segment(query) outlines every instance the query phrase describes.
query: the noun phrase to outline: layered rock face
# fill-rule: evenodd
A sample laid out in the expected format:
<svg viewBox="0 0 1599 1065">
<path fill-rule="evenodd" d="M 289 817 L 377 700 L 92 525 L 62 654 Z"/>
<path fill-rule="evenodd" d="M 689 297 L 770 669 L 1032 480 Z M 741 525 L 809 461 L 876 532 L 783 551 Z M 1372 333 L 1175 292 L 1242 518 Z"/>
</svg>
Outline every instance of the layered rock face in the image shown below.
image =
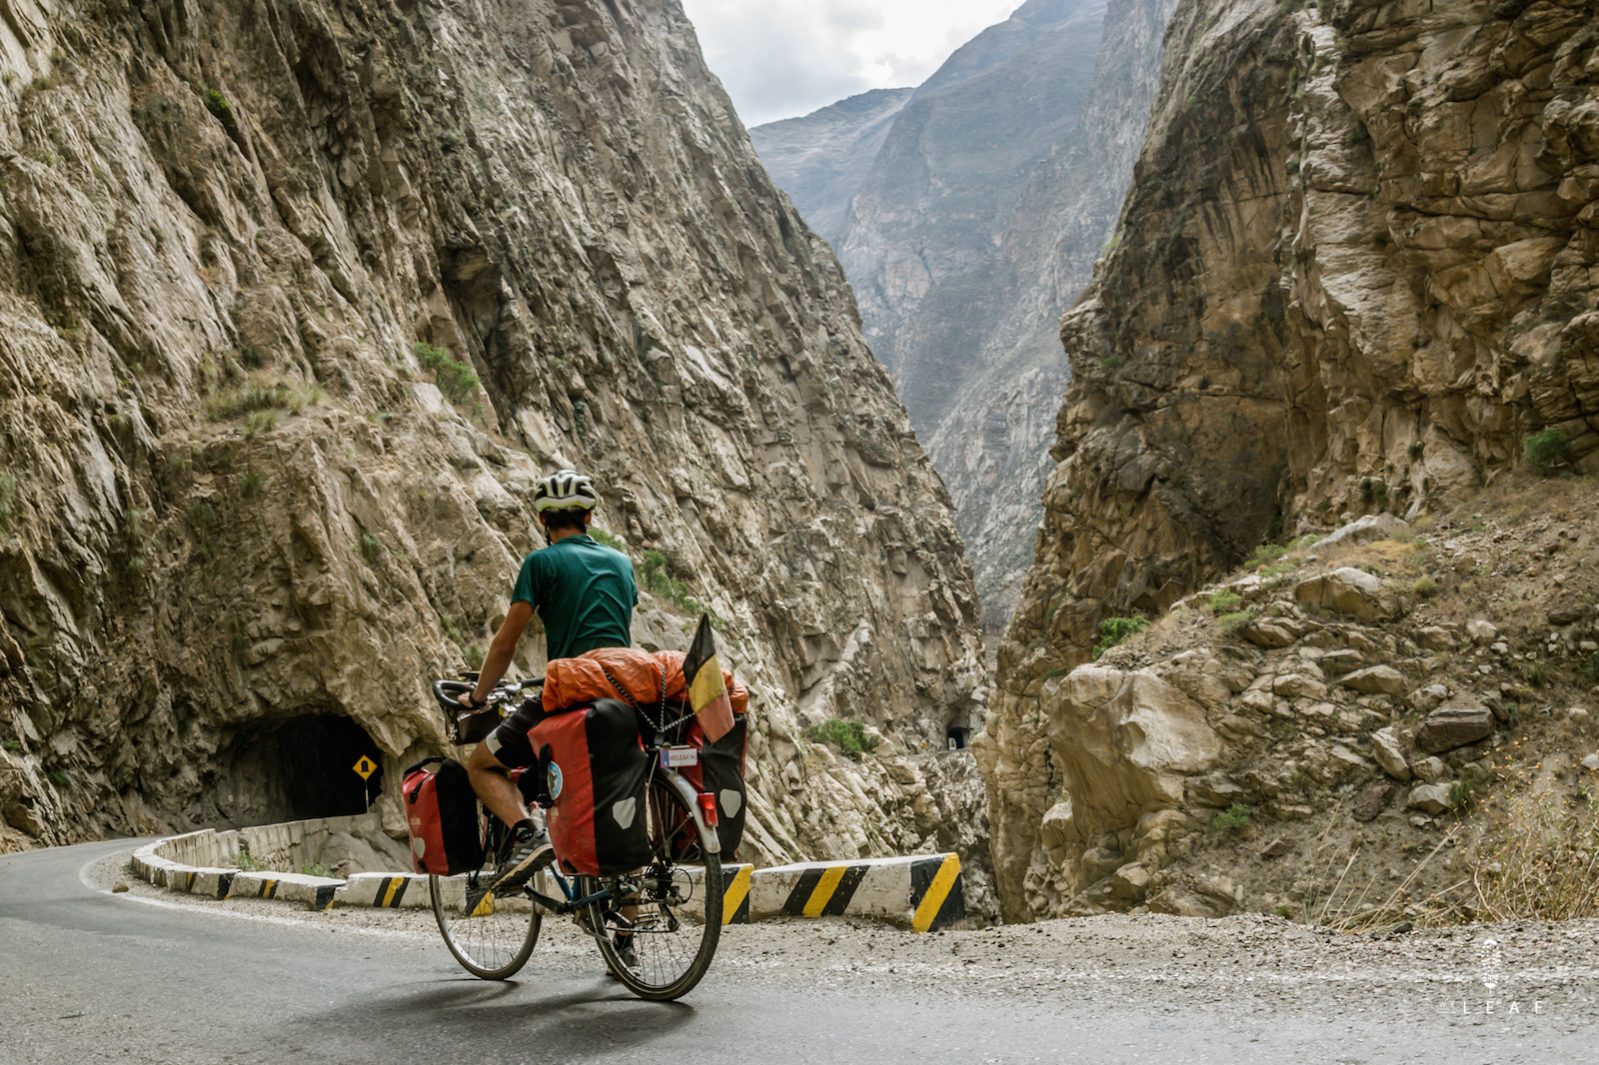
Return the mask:
<svg viewBox="0 0 1599 1065">
<path fill-rule="evenodd" d="M 837 264 L 767 180 L 678 7 L 551 0 L 425 4 L 279 0 L 241 3 L 0 0 L 7 76 L 0 94 L 0 810 L 11 842 L 63 842 L 107 831 L 270 818 L 323 773 L 357 789 L 331 722 L 355 722 L 380 758 L 391 795 L 401 767 L 444 741 L 423 685 L 487 642 L 523 553 L 539 545 L 529 499 L 536 478 L 559 464 L 588 468 L 603 488 L 599 523 L 634 556 L 646 592 L 634 635 L 646 646 L 682 646 L 701 602 L 719 617 L 724 652 L 756 692 L 752 766 L 753 855 L 847 854 L 971 843 L 983 830 L 969 769 L 934 756 L 951 721 L 968 724 L 982 694 L 975 601 L 946 496 L 862 337 Z M 877 755 L 855 763 L 806 740 L 806 729 L 833 716 L 861 721 L 886 737 Z M 524 642 L 523 672 L 541 667 L 538 634 Z"/>
<path fill-rule="evenodd" d="M 998 629 L 1010 615 L 1038 522 L 1044 458 L 1067 371 L 1056 340 L 1058 317 L 1084 287 L 1112 228 L 1147 118 L 1169 0 L 1032 0 L 966 45 L 910 97 L 859 97 L 803 118 L 757 128 L 752 134 L 765 164 L 823 236 L 832 241 L 857 292 L 869 342 L 894 375 L 896 386 L 957 504 L 960 527 L 972 557 L 987 626 Z"/>
<path fill-rule="evenodd" d="M 1168 33 L 1160 97 L 1117 233 L 1087 298 L 1061 325 L 1074 376 L 1061 416 L 1037 557 L 1004 649 L 987 759 L 1007 909 L 1023 913 L 1022 875 L 1038 858 L 1039 823 L 1065 784 L 1037 755 L 1037 732 L 1059 709 L 1044 680 L 1085 661 L 1106 615 L 1157 614 L 1262 542 L 1383 508 L 1408 514 L 1446 503 L 1523 464 L 1523 441 L 1539 430 L 1560 464 L 1599 469 L 1599 377 L 1595 377 L 1599 246 L 1599 21 L 1590 2 L 1281 5 L 1253 1 L 1179 5 Z"/>
</svg>

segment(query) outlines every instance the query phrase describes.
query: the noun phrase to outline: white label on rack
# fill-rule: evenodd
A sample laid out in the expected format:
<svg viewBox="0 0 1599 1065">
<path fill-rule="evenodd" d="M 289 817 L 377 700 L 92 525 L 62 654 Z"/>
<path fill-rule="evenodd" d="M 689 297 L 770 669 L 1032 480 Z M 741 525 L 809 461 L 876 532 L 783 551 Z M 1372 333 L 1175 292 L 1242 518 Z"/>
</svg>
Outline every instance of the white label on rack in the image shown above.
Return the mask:
<svg viewBox="0 0 1599 1065">
<path fill-rule="evenodd" d="M 660 753 L 662 768 L 679 768 L 699 765 L 698 750 L 690 746 L 676 746 L 662 749 Z"/>
</svg>

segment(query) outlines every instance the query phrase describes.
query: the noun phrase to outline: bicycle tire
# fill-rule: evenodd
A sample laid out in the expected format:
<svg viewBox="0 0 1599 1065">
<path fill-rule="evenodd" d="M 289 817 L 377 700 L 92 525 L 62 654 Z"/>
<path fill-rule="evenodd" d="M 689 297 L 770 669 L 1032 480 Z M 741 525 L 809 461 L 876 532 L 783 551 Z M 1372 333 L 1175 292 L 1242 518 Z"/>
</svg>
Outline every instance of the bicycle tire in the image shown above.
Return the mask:
<svg viewBox="0 0 1599 1065">
<path fill-rule="evenodd" d="M 498 845 L 486 846 L 483 868 L 463 876 L 447 878 L 429 875 L 430 901 L 436 921 L 447 948 L 459 964 L 472 975 L 487 980 L 506 980 L 522 969 L 535 948 L 542 924 L 542 912 L 524 892 L 505 898 L 490 897 L 484 900 L 489 909 L 474 916 L 464 912 L 465 891 L 479 879 L 493 872 Z M 493 822 L 486 818 L 485 836 L 488 843 L 497 845 Z M 524 925 L 522 915 L 525 908 L 528 914 Z"/>
<path fill-rule="evenodd" d="M 637 896 L 639 912 L 633 938 L 640 966 L 636 971 L 623 962 L 609 934 L 597 937 L 601 953 L 609 971 L 633 994 L 648 1001 L 672 1001 L 689 992 L 702 980 L 714 956 L 722 930 L 723 882 L 719 856 L 704 851 L 704 839 L 684 797 L 663 780 L 655 779 L 646 790 L 645 814 L 653 861 L 643 872 Z M 686 880 L 698 884 L 697 898 L 692 893 L 680 910 L 692 921 L 697 912 L 700 934 L 693 954 L 679 972 L 681 949 L 664 948 L 664 937 L 676 931 L 651 931 L 650 924 L 674 924 L 672 906 L 665 898 Z M 682 832 L 693 832 L 693 843 L 686 858 L 676 856 Z M 634 878 L 607 878 L 612 884 Z M 606 915 L 615 921 L 615 909 L 608 909 Z M 699 870 L 697 882 L 692 875 L 695 868 Z"/>
</svg>

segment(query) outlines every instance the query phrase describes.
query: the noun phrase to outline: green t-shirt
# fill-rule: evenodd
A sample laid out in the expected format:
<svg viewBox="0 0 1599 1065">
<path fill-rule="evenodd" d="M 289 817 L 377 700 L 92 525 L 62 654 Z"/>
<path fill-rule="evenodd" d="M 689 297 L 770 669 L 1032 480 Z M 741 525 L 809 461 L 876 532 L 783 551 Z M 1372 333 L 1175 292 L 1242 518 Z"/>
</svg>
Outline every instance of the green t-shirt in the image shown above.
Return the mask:
<svg viewBox="0 0 1599 1065">
<path fill-rule="evenodd" d="M 512 602 L 525 601 L 535 608 L 544 625 L 548 660 L 573 657 L 596 648 L 630 646 L 631 612 L 638 598 L 631 561 L 623 554 L 600 544 L 586 534 L 569 536 L 526 556 L 512 593 Z"/>
</svg>

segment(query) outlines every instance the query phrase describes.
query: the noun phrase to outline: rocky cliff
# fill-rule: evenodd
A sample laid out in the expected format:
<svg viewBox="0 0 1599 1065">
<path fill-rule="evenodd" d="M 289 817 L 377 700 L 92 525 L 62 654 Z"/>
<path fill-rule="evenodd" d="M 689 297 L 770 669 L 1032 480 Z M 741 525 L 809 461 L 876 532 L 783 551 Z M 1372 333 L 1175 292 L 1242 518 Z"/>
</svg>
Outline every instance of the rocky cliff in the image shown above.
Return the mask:
<svg viewBox="0 0 1599 1065">
<path fill-rule="evenodd" d="M 834 243 L 858 296 L 869 342 L 894 375 L 896 386 L 954 497 L 990 628 L 1001 627 L 1013 608 L 1036 528 L 1050 425 L 1067 378 L 1057 339 L 1058 317 L 1085 286 L 1113 225 L 1153 98 L 1161 35 L 1170 0 L 1033 0 L 970 42 L 909 96 L 867 96 L 752 132 L 763 161 L 820 232 Z"/>
<path fill-rule="evenodd" d="M 822 855 L 967 845 L 983 831 L 970 768 L 940 752 L 950 723 L 968 724 L 982 694 L 974 597 L 945 494 L 864 342 L 839 268 L 766 178 L 677 5 L 557 0 L 452 2 L 0 0 L 0 411 L 0 833 L 14 845 L 173 825 L 267 819 L 360 797 L 350 759 L 370 749 L 393 793 L 399 768 L 444 740 L 423 685 L 475 655 L 500 617 L 520 555 L 538 545 L 528 494 L 540 472 L 567 463 L 591 469 L 603 489 L 600 525 L 636 559 L 646 593 L 635 634 L 647 646 L 681 646 L 701 604 L 718 616 L 727 655 L 756 691 L 751 764 L 756 855 Z M 829 718 L 855 720 L 884 738 L 875 755 L 854 761 L 808 738 Z M 543 641 L 534 633 L 519 666 L 536 671 Z"/>
<path fill-rule="evenodd" d="M 1160 95 L 1115 239 L 1086 298 L 1061 324 L 1073 371 L 1046 491 L 1044 532 L 1000 660 L 1001 680 L 985 750 L 1005 906 L 1012 915 L 1055 905 L 1029 889 L 1079 861 L 1086 844 L 1069 832 L 1046 844 L 1046 812 L 1080 795 L 1039 738 L 1069 711 L 1051 681 L 1087 660 L 1109 616 L 1157 615 L 1260 545 L 1379 510 L 1415 515 L 1450 506 L 1534 461 L 1555 471 L 1599 469 L 1599 270 L 1599 18 L 1591 1 L 1289 5 L 1240 0 L 1220 4 L 1180 3 L 1168 32 Z M 1169 795 L 1140 806 L 1140 815 L 1174 803 Z"/>
</svg>

